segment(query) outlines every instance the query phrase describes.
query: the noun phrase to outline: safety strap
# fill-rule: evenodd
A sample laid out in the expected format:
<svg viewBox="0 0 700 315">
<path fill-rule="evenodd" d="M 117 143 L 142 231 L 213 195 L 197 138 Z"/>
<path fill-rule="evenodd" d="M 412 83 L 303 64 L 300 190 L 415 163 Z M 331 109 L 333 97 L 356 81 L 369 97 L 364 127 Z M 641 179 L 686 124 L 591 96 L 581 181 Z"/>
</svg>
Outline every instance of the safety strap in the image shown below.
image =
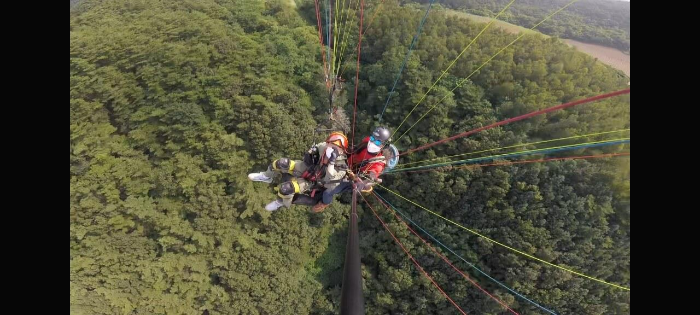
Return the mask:
<svg viewBox="0 0 700 315">
<path fill-rule="evenodd" d="M 381 161 L 385 161 L 386 159 L 386 157 L 382 155 L 383 156 L 379 156 L 365 160 L 363 163 L 368 163 Z"/>
<path fill-rule="evenodd" d="M 363 160 L 363 161 L 359 163 L 358 168 L 359 169 L 366 166 L 370 164 L 382 164 L 386 165 L 386 157 L 385 157 L 381 155 L 369 159 Z"/>
</svg>

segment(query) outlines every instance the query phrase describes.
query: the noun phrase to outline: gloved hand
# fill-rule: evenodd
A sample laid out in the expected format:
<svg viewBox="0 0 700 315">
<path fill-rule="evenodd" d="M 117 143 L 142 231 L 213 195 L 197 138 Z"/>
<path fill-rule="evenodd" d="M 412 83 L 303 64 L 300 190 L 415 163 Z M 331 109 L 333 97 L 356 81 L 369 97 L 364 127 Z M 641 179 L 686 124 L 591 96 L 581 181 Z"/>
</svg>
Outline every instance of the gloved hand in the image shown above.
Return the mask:
<svg viewBox="0 0 700 315">
<path fill-rule="evenodd" d="M 317 152 L 318 150 L 318 149 L 315 145 L 311 147 L 308 151 L 309 154 L 313 154 Z"/>
<path fill-rule="evenodd" d="M 355 182 L 355 188 L 362 192 L 368 192 L 372 191 L 373 187 L 375 183 L 371 181 L 367 181 L 359 180 Z"/>
<path fill-rule="evenodd" d="M 326 153 L 325 151 L 326 156 L 328 159 L 329 163 L 334 163 L 338 156 L 338 151 L 333 148 L 329 147 L 327 148 L 326 149 Z"/>
<path fill-rule="evenodd" d="M 356 177 L 356 176 L 349 168 L 346 172 L 348 178 L 352 181 L 354 181 Z"/>
<path fill-rule="evenodd" d="M 382 183 L 382 179 L 378 177 L 378 175 L 374 172 L 370 172 L 369 175 L 370 179 L 376 183 Z"/>
</svg>

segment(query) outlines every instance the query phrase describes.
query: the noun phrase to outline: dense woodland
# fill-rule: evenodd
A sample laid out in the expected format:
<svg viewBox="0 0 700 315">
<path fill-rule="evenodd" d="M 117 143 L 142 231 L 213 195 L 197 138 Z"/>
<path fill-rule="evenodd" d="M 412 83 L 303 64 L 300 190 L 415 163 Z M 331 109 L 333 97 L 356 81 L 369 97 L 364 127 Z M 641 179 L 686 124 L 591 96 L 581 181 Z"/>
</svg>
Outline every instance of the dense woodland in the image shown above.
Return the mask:
<svg viewBox="0 0 700 315">
<path fill-rule="evenodd" d="M 564 11 L 553 17 L 551 21 L 537 28 L 540 32 L 549 35 L 617 48 L 625 52 L 630 52 L 630 2 L 609 0 L 579 0 Z M 516 0 L 508 11 L 501 15 L 498 19 L 528 28 L 533 26 L 549 13 L 571 2 L 571 0 Z M 510 0 L 447 0 L 443 1 L 436 1 L 437 4 L 450 8 L 478 15 L 492 17 L 510 2 Z M 416 0 L 420 3 L 427 3 L 431 0 Z"/>
<path fill-rule="evenodd" d="M 70 8 L 70 314 L 334 314 L 338 312 L 349 207 L 349 196 L 343 196 L 322 214 L 312 214 L 302 205 L 269 213 L 262 208 L 275 197 L 274 185 L 250 182 L 245 174 L 263 169 L 277 156 L 300 157 L 314 140 L 312 128 L 327 118 L 328 108 L 313 1 L 185 0 L 86 0 Z M 552 262 L 610 282 L 630 287 L 630 162 L 628 157 L 461 169 L 445 172 L 385 174 L 384 185 L 432 210 L 503 243 Z M 485 31 L 405 123 L 411 125 L 445 94 L 447 98 L 396 144 L 402 151 L 522 113 L 628 87 L 624 75 L 555 39 L 529 34 L 490 62 L 452 94 L 454 85 L 517 36 L 495 28 Z M 496 279 L 559 314 L 630 314 L 630 293 L 532 261 L 472 235 L 378 188 L 378 192 L 437 238 Z M 424 278 L 365 205 L 360 205 L 360 234 L 367 314 L 458 314 L 457 310 Z M 503 146 L 630 127 L 630 97 L 622 96 L 560 111 L 487 131 L 402 157 L 401 163 Z M 358 91 L 356 141 L 373 129 L 424 11 L 388 0 L 363 38 Z M 395 129 L 439 75 L 485 25 L 439 13 L 431 13 L 383 118 L 387 126 Z M 370 203 L 415 258 L 468 314 L 506 314 L 505 310 L 444 263 L 375 200 Z M 472 270 L 445 251 L 454 264 L 521 314 L 545 314 Z M 342 67 L 347 83 L 337 105 L 352 115 L 356 56 L 349 48 Z M 629 151 L 629 144 L 566 153 L 571 155 Z M 348 24 L 350 48 L 357 44 L 358 24 Z M 513 19 L 529 19 L 520 8 L 511 12 Z M 366 16 L 375 10 L 377 1 L 367 1 Z M 560 25 L 557 19 L 542 28 Z"/>
</svg>

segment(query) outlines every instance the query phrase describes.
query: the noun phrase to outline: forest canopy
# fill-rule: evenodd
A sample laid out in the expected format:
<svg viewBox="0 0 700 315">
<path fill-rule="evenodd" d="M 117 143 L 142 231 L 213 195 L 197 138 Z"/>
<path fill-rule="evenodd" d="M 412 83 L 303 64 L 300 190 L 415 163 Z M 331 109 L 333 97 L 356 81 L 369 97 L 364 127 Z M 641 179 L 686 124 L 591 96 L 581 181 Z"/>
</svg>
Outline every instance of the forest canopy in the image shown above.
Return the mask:
<svg viewBox="0 0 700 315">
<path fill-rule="evenodd" d="M 276 196 L 273 186 L 249 181 L 246 175 L 282 156 L 297 158 L 324 135 L 313 134 L 313 128 L 328 118 L 328 96 L 324 83 L 314 0 L 183 0 L 84 0 L 71 7 L 70 19 L 70 314 L 338 314 L 349 208 L 349 196 L 342 196 L 321 214 L 311 214 L 302 205 L 267 213 L 262 207 Z M 630 157 L 610 158 L 467 168 L 449 171 L 385 174 L 383 186 L 489 237 L 543 259 L 628 288 L 630 281 Z M 437 101 L 445 99 L 396 144 L 403 151 L 491 123 L 547 107 L 628 87 L 626 76 L 554 38 L 528 34 L 492 60 L 452 93 L 453 86 L 518 36 L 493 27 L 486 30 L 433 89 L 406 122 L 410 126 Z M 375 191 L 453 250 L 498 281 L 559 314 L 629 314 L 630 293 L 531 260 L 468 233 L 381 188 Z M 358 206 L 366 314 L 460 314 L 412 263 L 363 202 Z M 362 39 L 357 106 L 356 143 L 375 127 L 426 7 L 386 0 Z M 402 163 L 533 142 L 630 128 L 630 99 L 629 94 L 567 109 L 485 131 L 400 158 Z M 394 131 L 453 59 L 485 26 L 437 11 L 430 13 L 381 121 Z M 449 267 L 371 196 L 367 200 L 426 271 L 468 314 L 505 314 L 506 310 Z M 354 98 L 359 23 L 347 23 L 348 47 L 340 69 L 347 84 L 335 104 L 351 116 Z M 484 288 L 524 315 L 544 312 L 480 274 L 447 251 L 439 249 Z M 583 8 L 574 7 L 541 28 L 546 33 L 584 22 L 574 16 Z M 629 144 L 562 152 L 555 157 L 629 152 Z M 528 6 L 514 7 L 506 20 L 532 22 Z M 377 9 L 377 1 L 365 1 L 365 19 Z M 505 4 L 495 1 L 484 9 L 497 13 Z M 606 139 L 614 136 L 589 136 L 577 142 Z M 350 16 L 361 17 L 351 1 Z M 454 6 L 469 7 L 470 1 L 460 0 Z M 626 45 L 629 50 L 629 19 Z"/>
</svg>

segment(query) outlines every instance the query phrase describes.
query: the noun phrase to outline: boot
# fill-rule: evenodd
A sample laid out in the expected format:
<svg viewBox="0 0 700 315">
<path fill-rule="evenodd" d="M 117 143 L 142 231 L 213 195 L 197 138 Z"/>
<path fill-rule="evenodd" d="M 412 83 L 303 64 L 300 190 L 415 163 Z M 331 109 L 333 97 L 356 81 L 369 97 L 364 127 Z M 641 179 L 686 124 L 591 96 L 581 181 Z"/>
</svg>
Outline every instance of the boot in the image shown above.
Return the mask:
<svg viewBox="0 0 700 315">
<path fill-rule="evenodd" d="M 314 213 L 320 213 L 324 211 L 326 207 L 327 207 L 331 204 L 325 204 L 321 201 L 320 201 L 313 207 L 312 207 L 311 211 Z"/>
</svg>

